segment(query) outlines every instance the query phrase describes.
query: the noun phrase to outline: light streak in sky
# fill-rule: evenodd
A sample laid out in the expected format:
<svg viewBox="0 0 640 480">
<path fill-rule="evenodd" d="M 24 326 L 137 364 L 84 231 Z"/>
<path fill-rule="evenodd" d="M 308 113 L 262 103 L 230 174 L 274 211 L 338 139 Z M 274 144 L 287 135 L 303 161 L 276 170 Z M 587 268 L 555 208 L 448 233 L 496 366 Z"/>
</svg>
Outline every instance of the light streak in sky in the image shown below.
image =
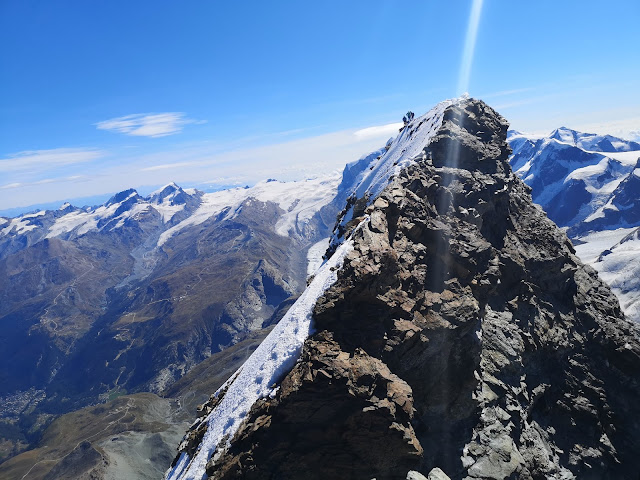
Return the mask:
<svg viewBox="0 0 640 480">
<path fill-rule="evenodd" d="M 483 2 L 483 0 L 473 0 L 466 36 L 463 55 L 460 69 L 457 92 L 457 96 L 467 92 L 469 87 L 470 76 L 476 42 L 479 23 Z"/>
</svg>

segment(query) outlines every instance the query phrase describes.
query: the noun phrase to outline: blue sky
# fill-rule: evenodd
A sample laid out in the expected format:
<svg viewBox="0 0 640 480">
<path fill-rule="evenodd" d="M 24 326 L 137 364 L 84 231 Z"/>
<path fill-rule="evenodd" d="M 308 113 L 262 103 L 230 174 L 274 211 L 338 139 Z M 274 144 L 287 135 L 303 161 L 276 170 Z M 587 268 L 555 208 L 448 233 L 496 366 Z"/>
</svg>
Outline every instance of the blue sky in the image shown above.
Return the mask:
<svg viewBox="0 0 640 480">
<path fill-rule="evenodd" d="M 47 1 L 7 0 L 0 2 L 0 211 L 84 197 L 105 195 L 132 186 L 144 191 L 171 181 L 200 188 L 249 183 L 268 177 L 290 180 L 334 170 L 383 143 L 409 108 L 420 114 L 442 99 L 456 97 L 472 1 L 270 1 Z M 545 133 L 560 125 L 633 137 L 640 129 L 640 64 L 638 60 L 640 4 L 637 0 L 600 2 L 483 0 L 466 90 L 491 104 L 519 130 Z"/>
</svg>

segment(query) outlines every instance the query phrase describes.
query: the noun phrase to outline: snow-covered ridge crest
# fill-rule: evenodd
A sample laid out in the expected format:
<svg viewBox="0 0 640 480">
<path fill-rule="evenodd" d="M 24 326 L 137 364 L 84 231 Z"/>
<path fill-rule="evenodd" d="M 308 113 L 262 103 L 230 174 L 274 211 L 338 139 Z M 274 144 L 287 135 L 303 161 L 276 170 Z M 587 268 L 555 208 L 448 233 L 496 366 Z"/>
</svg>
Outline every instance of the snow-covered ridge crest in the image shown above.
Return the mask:
<svg viewBox="0 0 640 480">
<path fill-rule="evenodd" d="M 368 171 L 361 178 L 358 184 L 354 187 L 345 210 L 341 213 L 330 243 L 330 251 L 338 246 L 345 231 L 345 227 L 354 217 L 354 208 L 356 200 L 364 200 L 367 205 L 373 202 L 380 193 L 389 183 L 391 179 L 403 170 L 416 162 L 420 157 L 423 151 L 431 142 L 442 125 L 446 109 L 469 98 L 466 94 L 460 97 L 443 101 L 439 103 L 423 115 L 409 120 L 394 139 L 388 143 L 383 151 L 371 164 Z"/>
<path fill-rule="evenodd" d="M 258 399 L 273 395 L 277 390 L 278 384 L 292 368 L 300 355 L 304 341 L 313 332 L 312 313 L 317 301 L 337 279 L 337 275 L 347 254 L 353 250 L 353 242 L 349 239 L 342 244 L 325 264 L 319 268 L 312 282 L 286 314 L 239 370 L 215 394 L 220 397 L 220 401 L 204 421 L 208 426 L 195 457 L 191 458 L 183 451 L 176 465 L 165 474 L 165 480 L 200 480 L 206 477 L 206 464 L 217 449 L 227 447 L 223 442 L 229 442 L 248 413 L 251 407 Z"/>
<path fill-rule="evenodd" d="M 220 399 L 213 411 L 206 417 L 207 430 L 193 459 L 184 451 L 172 469 L 166 473 L 165 480 L 200 480 L 206 477 L 206 464 L 216 451 L 226 447 L 256 400 L 275 394 L 277 384 L 295 364 L 305 340 L 312 330 L 312 312 L 316 301 L 337 279 L 336 269 L 341 266 L 345 257 L 353 248 L 352 233 L 345 238 L 344 231 L 339 237 L 334 233 L 330 249 L 333 253 L 329 258 L 316 272 L 311 284 L 255 352 L 232 378 L 216 392 Z M 364 199 L 370 204 L 398 173 L 416 162 L 442 126 L 445 110 L 467 98 L 462 98 L 441 102 L 424 115 L 409 119 L 396 138 L 389 142 L 371 162 L 367 171 L 357 176 L 352 187 L 351 198 Z M 353 220 L 353 202 L 349 202 L 337 225 L 344 225 Z M 356 231 L 369 220 L 366 214 L 352 232 Z M 361 161 L 368 160 L 364 156 Z"/>
<path fill-rule="evenodd" d="M 415 163 L 417 158 L 431 141 L 442 124 L 445 110 L 449 107 L 461 101 L 464 97 L 442 101 L 422 116 L 413 118 L 401 131 L 397 137 L 389 144 L 387 150 L 370 168 L 370 172 L 365 176 L 354 192 L 357 199 L 366 196 L 374 200 L 387 184 L 391 178 L 410 165 Z"/>
</svg>

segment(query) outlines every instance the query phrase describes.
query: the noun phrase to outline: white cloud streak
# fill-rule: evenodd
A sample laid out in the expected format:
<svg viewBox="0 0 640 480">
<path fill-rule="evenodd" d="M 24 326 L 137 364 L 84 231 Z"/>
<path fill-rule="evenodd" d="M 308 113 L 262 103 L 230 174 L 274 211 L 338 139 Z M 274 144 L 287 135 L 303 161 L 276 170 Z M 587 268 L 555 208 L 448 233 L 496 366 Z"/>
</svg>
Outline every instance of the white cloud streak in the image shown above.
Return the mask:
<svg viewBox="0 0 640 480">
<path fill-rule="evenodd" d="M 0 160 L 0 172 L 15 172 L 32 169 L 44 170 L 61 166 L 89 162 L 105 156 L 105 152 L 95 149 L 81 149 L 59 148 L 60 149 L 43 150 L 25 151 L 13 154 Z"/>
<path fill-rule="evenodd" d="M 400 128 L 403 126 L 403 122 L 399 122 L 378 126 L 374 126 L 355 131 L 354 134 L 356 137 L 361 138 L 377 137 L 387 135 L 395 137 L 398 133 Z"/>
<path fill-rule="evenodd" d="M 204 180 L 216 179 L 213 183 L 251 184 L 267 178 L 276 178 L 280 180 L 294 180 L 325 174 L 343 168 L 346 163 L 383 146 L 389 137 L 397 134 L 398 124 L 388 124 L 362 129 L 350 129 L 260 146 L 249 146 L 221 151 L 221 146 L 207 142 L 186 146 L 182 145 L 166 151 L 124 157 L 117 155 L 118 161 L 100 163 L 83 170 L 86 175 L 58 178 L 38 184 L 29 178 L 5 178 L 7 185 L 0 186 L 0 207 L 7 209 L 17 207 L 111 193 L 128 188 L 141 188 L 160 185 L 174 181 L 184 187 L 199 185 L 213 186 Z"/>
<path fill-rule="evenodd" d="M 155 138 L 171 135 L 181 132 L 185 125 L 204 122 L 187 118 L 184 113 L 178 112 L 168 112 L 164 113 L 144 114 L 133 114 L 102 121 L 95 124 L 98 129 L 103 130 L 111 131 L 133 136 L 139 136 Z"/>
<path fill-rule="evenodd" d="M 11 189 L 33 187 L 41 185 L 54 184 L 58 184 L 72 182 L 77 182 L 88 178 L 84 175 L 75 175 L 71 176 L 55 178 L 48 178 L 36 181 L 30 182 L 15 182 L 3 185 L 0 185 L 0 190 L 4 190 Z"/>
</svg>

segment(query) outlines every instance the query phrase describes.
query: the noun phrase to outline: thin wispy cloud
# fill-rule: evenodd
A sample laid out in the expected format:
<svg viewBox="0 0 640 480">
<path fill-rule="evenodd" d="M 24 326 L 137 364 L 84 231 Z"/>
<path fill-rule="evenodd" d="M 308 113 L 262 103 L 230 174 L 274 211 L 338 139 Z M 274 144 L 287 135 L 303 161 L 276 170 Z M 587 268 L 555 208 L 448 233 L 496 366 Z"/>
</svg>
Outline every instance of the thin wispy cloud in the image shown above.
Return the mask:
<svg viewBox="0 0 640 480">
<path fill-rule="evenodd" d="M 13 154 L 0 160 L 0 172 L 16 172 L 24 170 L 35 169 L 43 170 L 61 166 L 89 162 L 105 156 L 105 152 L 97 149 L 82 149 L 60 148 L 58 149 L 42 150 L 24 151 Z"/>
<path fill-rule="evenodd" d="M 161 164 L 143 168 L 140 169 L 140 171 L 154 171 L 170 169 L 179 168 L 189 167 L 199 165 L 206 164 L 206 162 L 179 162 L 173 163 Z"/>
<path fill-rule="evenodd" d="M 14 182 L 4 185 L 0 185 L 0 190 L 4 190 L 20 188 L 33 187 L 41 185 L 54 184 L 58 184 L 74 182 L 89 178 L 85 175 L 75 175 L 71 176 L 55 178 L 47 178 L 35 181 L 29 182 Z"/>
<path fill-rule="evenodd" d="M 176 134 L 182 131 L 185 125 L 190 124 L 197 124 L 205 122 L 187 118 L 183 112 L 166 112 L 164 113 L 142 114 L 133 114 L 102 121 L 95 124 L 98 129 L 103 130 L 111 131 L 133 136 L 141 136 L 155 138 Z"/>
<path fill-rule="evenodd" d="M 361 138 L 374 137 L 378 137 L 382 135 L 397 135 L 399 130 L 403 125 L 403 123 L 399 122 L 383 125 L 370 127 L 358 130 L 353 134 L 357 137 Z"/>
</svg>

